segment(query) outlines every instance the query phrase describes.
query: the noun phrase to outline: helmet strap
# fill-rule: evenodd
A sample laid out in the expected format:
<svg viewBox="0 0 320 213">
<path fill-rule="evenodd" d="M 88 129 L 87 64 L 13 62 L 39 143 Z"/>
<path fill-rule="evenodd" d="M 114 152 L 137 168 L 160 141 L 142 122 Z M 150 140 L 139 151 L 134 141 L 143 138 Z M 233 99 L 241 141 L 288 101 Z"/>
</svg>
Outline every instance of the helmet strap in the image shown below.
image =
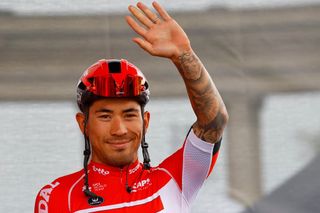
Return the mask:
<svg viewBox="0 0 320 213">
<path fill-rule="evenodd" d="M 146 143 L 145 138 L 145 129 L 144 112 L 144 108 L 145 107 L 141 106 L 141 110 L 143 122 L 143 130 L 141 145 L 143 157 L 144 161 L 143 159 L 143 168 L 147 170 L 149 170 L 151 168 L 150 161 L 150 157 L 148 151 L 148 143 Z"/>
<path fill-rule="evenodd" d="M 85 175 L 84 180 L 85 187 L 84 192 L 85 195 L 90 198 L 98 198 L 98 196 L 94 193 L 90 191 L 89 186 L 88 169 L 88 164 L 91 153 L 91 149 L 90 145 L 89 138 L 86 133 L 86 129 L 89 115 L 89 113 L 87 112 L 83 114 L 85 114 L 84 129 L 84 134 L 83 132 L 85 143 L 85 149 L 83 153 L 84 155 L 84 161 L 83 163 Z"/>
</svg>

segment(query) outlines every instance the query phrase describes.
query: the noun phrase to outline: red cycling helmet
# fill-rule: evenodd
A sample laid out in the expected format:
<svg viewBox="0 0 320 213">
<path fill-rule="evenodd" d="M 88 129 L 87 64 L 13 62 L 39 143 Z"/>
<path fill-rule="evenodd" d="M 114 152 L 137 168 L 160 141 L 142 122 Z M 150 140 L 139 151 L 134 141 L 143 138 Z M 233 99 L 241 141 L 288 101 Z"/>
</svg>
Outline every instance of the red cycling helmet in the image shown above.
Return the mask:
<svg viewBox="0 0 320 213">
<path fill-rule="evenodd" d="M 137 98 L 138 102 L 144 106 L 148 102 L 150 93 L 148 83 L 145 77 L 141 71 L 135 66 L 126 60 L 122 59 L 121 60 L 115 59 L 101 59 L 96 63 L 92 65 L 84 72 L 79 81 L 77 88 L 77 102 L 79 107 L 81 111 L 84 111 L 85 107 L 89 102 L 90 97 L 94 96 L 103 97 L 122 97 Z"/>
</svg>

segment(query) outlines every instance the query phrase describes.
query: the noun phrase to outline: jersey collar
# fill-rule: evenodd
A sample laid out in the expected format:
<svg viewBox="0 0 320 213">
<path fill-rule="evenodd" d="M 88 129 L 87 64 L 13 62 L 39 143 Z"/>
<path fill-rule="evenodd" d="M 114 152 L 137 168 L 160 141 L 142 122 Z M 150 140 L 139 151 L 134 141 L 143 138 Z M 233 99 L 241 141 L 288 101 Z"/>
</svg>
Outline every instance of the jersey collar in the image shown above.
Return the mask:
<svg viewBox="0 0 320 213">
<path fill-rule="evenodd" d="M 95 175 L 103 176 L 104 177 L 111 176 L 115 176 L 120 177 L 118 176 L 126 175 L 127 171 L 129 176 L 136 174 L 136 173 L 139 174 L 142 169 L 143 165 L 137 160 L 136 161 L 128 166 L 122 168 L 109 166 L 104 164 L 91 161 L 89 165 L 88 164 L 89 171 L 90 171 Z"/>
</svg>

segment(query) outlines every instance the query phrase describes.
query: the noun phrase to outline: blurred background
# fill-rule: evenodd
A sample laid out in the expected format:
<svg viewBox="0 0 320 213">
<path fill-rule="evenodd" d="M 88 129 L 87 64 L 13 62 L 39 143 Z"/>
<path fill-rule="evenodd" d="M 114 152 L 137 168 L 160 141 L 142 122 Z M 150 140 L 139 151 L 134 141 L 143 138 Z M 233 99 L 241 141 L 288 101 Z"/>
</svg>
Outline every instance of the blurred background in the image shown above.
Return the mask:
<svg viewBox="0 0 320 213">
<path fill-rule="evenodd" d="M 201 190 L 191 212 L 204 212 L 241 213 L 249 212 L 310 213 L 320 212 L 320 74 L 320 0 L 220 0 L 178 1 L 158 0 L 180 24 L 189 36 L 193 47 L 207 68 L 221 93 L 229 111 L 230 119 L 215 169 Z M 101 58 L 126 58 L 142 70 L 150 82 L 152 96 L 148 109 L 151 113 L 151 125 L 147 135 L 152 163 L 155 166 L 180 147 L 189 128 L 195 120 L 181 79 L 174 66 L 168 60 L 149 56 L 130 40 L 135 36 L 124 20 L 128 5 L 137 1 L 95 0 L 80 0 L 76 1 L 52 0 L 11 1 L 1 0 L 0 5 L 0 126 L 1 132 L 0 153 L 2 157 L 0 164 L 1 212 L 21 213 L 33 211 L 34 199 L 40 188 L 58 177 L 81 169 L 83 140 L 74 118 L 77 111 L 75 92 L 78 79 L 86 68 Z M 148 6 L 152 1 L 144 1 Z"/>
</svg>

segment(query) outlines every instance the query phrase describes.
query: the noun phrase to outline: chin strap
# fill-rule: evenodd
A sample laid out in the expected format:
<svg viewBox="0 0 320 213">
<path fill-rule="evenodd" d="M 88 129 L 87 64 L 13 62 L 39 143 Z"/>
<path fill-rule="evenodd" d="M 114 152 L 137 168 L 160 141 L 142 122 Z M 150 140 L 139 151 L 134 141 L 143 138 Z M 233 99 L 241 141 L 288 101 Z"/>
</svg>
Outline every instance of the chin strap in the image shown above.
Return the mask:
<svg viewBox="0 0 320 213">
<path fill-rule="evenodd" d="M 142 138 L 141 145 L 143 157 L 144 161 L 143 159 L 143 168 L 147 170 L 149 170 L 151 168 L 150 161 L 150 157 L 148 151 L 148 143 L 145 142 L 145 130 L 144 113 L 144 108 L 145 107 L 141 106 L 141 110 L 143 122 L 143 130 L 142 134 L 143 132 Z"/>
<path fill-rule="evenodd" d="M 144 169 L 149 170 L 151 168 L 150 161 L 150 157 L 148 151 L 148 143 L 147 143 L 143 140 L 141 144 L 143 157 L 144 159 L 143 163 Z"/>
<path fill-rule="evenodd" d="M 85 175 L 84 180 L 85 187 L 84 192 L 85 195 L 90 198 L 98 198 L 98 197 L 95 193 L 91 192 L 89 188 L 88 171 L 88 164 L 91 153 L 91 150 L 88 136 L 86 134 L 86 130 L 88 118 L 88 113 L 85 113 L 84 130 L 84 134 L 83 132 L 85 143 L 85 149 L 83 153 L 84 155 L 84 161 L 83 163 Z"/>
</svg>

